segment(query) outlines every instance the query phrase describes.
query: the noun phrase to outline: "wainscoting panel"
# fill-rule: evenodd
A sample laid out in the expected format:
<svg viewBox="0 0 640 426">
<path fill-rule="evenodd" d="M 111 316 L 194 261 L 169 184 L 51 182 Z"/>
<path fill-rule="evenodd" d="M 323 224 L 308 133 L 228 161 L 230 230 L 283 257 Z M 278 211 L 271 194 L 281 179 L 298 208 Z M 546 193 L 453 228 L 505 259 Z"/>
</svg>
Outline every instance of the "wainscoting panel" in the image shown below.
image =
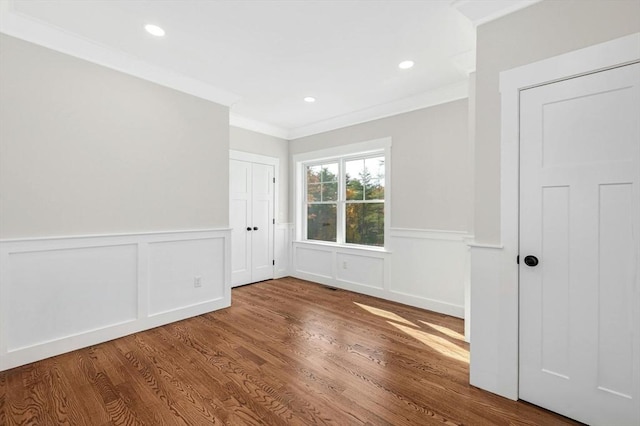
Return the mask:
<svg viewBox="0 0 640 426">
<path fill-rule="evenodd" d="M 288 276 L 290 272 L 292 243 L 294 232 L 294 226 L 290 223 L 282 223 L 276 224 L 275 231 L 275 244 L 274 255 L 275 259 L 274 278 L 280 278 Z"/>
<path fill-rule="evenodd" d="M 511 399 L 517 399 L 518 379 L 518 330 L 517 312 L 518 300 L 517 286 L 508 279 L 513 275 L 510 270 L 516 265 L 515 256 L 509 258 L 501 245 L 491 245 L 471 244 L 471 310 L 473 318 L 471 329 L 473 349 L 470 354 L 470 384 Z M 515 321 L 504 319 L 516 317 Z"/>
<path fill-rule="evenodd" d="M 327 246 L 295 243 L 294 246 L 294 262 L 296 272 L 302 273 L 308 276 L 327 279 L 334 279 L 335 252 Z"/>
<path fill-rule="evenodd" d="M 222 299 L 224 295 L 224 262 L 211 262 L 211 259 L 224 259 L 224 242 L 220 237 L 194 240 L 154 242 L 149 245 L 149 312 L 150 316 L 186 307 Z"/>
<path fill-rule="evenodd" d="M 10 240 L 0 240 L 0 371 L 175 321 L 230 306 L 229 230 L 216 230 L 164 232 L 159 233 Z"/>
<path fill-rule="evenodd" d="M 5 305 L 8 320 L 14 319 L 7 328 L 6 340 L 7 350 L 13 351 L 49 340 L 53 340 L 136 319 L 137 315 L 137 248 L 135 244 L 68 249 L 14 252 L 9 255 L 9 274 L 11 278 L 4 289 L 3 294 L 11 302 Z"/>
<path fill-rule="evenodd" d="M 468 280 L 469 252 L 466 242 L 467 233 L 392 228 L 389 243 L 386 251 L 364 248 L 337 246 L 319 243 L 298 241 L 293 243 L 293 257 L 291 275 L 300 278 L 344 289 L 374 296 L 462 318 L 465 316 L 465 286 Z"/>
<path fill-rule="evenodd" d="M 336 278 L 339 281 L 351 284 L 375 288 L 383 290 L 384 285 L 384 257 L 372 257 L 371 255 L 353 254 L 338 252 L 336 254 L 337 261 Z"/>
<path fill-rule="evenodd" d="M 420 230 L 394 229 L 391 234 L 392 266 L 392 281 L 388 290 L 397 296 L 396 300 L 405 303 L 438 312 L 462 318 L 464 317 L 464 295 L 468 264 L 467 259 L 469 252 L 465 241 L 466 233 Z"/>
</svg>

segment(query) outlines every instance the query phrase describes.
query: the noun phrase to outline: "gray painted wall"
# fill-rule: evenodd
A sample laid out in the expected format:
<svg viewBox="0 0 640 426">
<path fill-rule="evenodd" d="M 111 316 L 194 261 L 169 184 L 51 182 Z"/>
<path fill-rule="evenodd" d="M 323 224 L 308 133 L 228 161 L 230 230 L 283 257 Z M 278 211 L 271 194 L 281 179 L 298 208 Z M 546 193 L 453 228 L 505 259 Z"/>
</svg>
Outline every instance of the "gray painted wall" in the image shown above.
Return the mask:
<svg viewBox="0 0 640 426">
<path fill-rule="evenodd" d="M 289 222 L 289 150 L 289 143 L 287 140 L 231 126 L 230 129 L 230 149 L 245 152 L 279 158 L 280 173 L 277 178 L 279 193 L 279 204 L 276 219 L 278 223 L 285 223 Z"/>
<path fill-rule="evenodd" d="M 560 1 L 544 1 L 495 21 L 479 26 L 477 32 L 476 100 L 475 169 L 474 187 L 475 197 L 475 236 L 478 243 L 498 243 L 500 239 L 500 113 L 499 72 L 640 31 L 640 0 L 565 0 Z"/>
<path fill-rule="evenodd" d="M 392 197 L 391 226 L 401 228 L 467 231 L 469 226 L 468 213 L 471 208 L 471 174 L 469 165 L 468 120 L 468 101 L 464 99 L 440 105 L 290 141 L 290 155 L 386 137 L 392 137 Z"/>
<path fill-rule="evenodd" d="M 229 141 L 228 108 L 97 65 L 4 35 L 0 37 L 0 238 L 59 236 L 228 227 L 228 157 Z"/>
</svg>

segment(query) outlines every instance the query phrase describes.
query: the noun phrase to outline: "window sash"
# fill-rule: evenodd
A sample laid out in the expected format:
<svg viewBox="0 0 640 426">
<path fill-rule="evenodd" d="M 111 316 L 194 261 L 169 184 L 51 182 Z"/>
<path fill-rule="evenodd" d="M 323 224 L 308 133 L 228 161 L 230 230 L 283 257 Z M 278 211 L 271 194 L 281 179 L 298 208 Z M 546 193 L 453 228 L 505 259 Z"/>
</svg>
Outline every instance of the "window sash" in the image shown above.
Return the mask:
<svg viewBox="0 0 640 426">
<path fill-rule="evenodd" d="M 358 247 L 380 247 L 380 246 L 368 244 L 356 244 L 346 242 L 346 208 L 347 204 L 385 204 L 387 196 L 387 181 L 386 172 L 388 159 L 385 150 L 381 150 L 364 154 L 354 154 L 306 162 L 302 162 L 303 172 L 303 191 L 302 203 L 303 211 L 302 238 L 306 241 L 326 242 L 331 244 L 346 245 Z M 384 199 L 360 200 L 347 200 L 346 193 L 347 188 L 346 173 L 346 161 L 363 160 L 381 157 L 385 163 L 384 192 Z M 337 200 L 325 201 L 308 201 L 308 195 L 309 184 L 308 181 L 308 174 L 309 168 L 316 166 L 320 166 L 338 163 L 338 170 L 337 179 L 338 189 Z M 324 240 L 308 239 L 308 208 L 313 205 L 336 205 L 336 242 L 329 242 Z M 388 228 L 387 223 L 388 219 L 386 207 L 383 211 L 384 215 L 384 224 L 383 228 L 384 234 L 382 247 L 385 247 L 388 236 L 386 231 Z"/>
</svg>

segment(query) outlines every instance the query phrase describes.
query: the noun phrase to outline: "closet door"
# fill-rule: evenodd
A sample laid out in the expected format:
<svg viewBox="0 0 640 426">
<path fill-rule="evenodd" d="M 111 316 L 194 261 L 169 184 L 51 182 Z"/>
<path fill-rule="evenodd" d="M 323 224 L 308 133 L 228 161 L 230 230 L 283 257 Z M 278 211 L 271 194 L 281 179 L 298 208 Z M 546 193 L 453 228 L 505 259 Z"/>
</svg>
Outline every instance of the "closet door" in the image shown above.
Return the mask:
<svg viewBox="0 0 640 426">
<path fill-rule="evenodd" d="M 251 282 L 255 282 L 273 278 L 273 233 L 274 185 L 273 181 L 274 175 L 274 166 L 254 163 L 252 165 L 252 204 L 251 259 L 252 273 Z"/>
<path fill-rule="evenodd" d="M 252 173 L 252 164 L 247 162 L 235 160 L 230 160 L 230 210 L 231 244 L 232 286 L 251 282 L 251 232 L 247 230 L 251 227 L 252 206 L 251 201 Z"/>
<path fill-rule="evenodd" d="M 230 225 L 232 229 L 231 249 L 232 253 L 232 287 L 273 278 L 274 189 L 274 166 L 237 160 L 230 160 Z"/>
</svg>

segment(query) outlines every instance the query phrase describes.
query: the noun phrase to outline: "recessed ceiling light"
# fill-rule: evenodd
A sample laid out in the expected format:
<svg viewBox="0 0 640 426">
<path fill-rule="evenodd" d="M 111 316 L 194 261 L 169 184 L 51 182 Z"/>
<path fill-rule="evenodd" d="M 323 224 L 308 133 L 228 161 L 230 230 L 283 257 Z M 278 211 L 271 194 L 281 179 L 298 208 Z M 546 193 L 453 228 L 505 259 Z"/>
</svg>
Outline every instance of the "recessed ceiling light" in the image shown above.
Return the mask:
<svg viewBox="0 0 640 426">
<path fill-rule="evenodd" d="M 414 66 L 414 62 L 410 60 L 406 60 L 399 63 L 398 67 L 402 69 L 408 69 Z"/>
<path fill-rule="evenodd" d="M 160 27 L 152 24 L 148 24 L 143 28 L 149 33 L 155 36 L 160 37 L 164 36 L 165 35 L 165 31 Z"/>
<path fill-rule="evenodd" d="M 317 100 L 313 97 L 312 97 L 309 96 L 304 98 L 304 101 L 308 103 L 312 103 L 316 101 Z"/>
</svg>

